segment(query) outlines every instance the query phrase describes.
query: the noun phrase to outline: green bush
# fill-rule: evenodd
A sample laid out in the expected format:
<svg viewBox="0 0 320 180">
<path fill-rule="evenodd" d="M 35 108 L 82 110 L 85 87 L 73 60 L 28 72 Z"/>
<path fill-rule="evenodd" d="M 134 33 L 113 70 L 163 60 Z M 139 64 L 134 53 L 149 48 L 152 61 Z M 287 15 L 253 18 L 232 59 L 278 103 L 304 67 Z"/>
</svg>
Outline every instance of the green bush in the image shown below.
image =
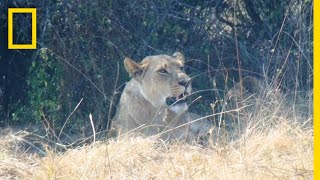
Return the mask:
<svg viewBox="0 0 320 180">
<path fill-rule="evenodd" d="M 32 65 L 30 67 L 28 72 L 27 87 L 27 103 L 18 105 L 19 109 L 13 114 L 12 120 L 17 121 L 21 123 L 43 123 L 47 126 L 51 128 L 59 130 L 61 127 L 63 122 L 62 105 L 63 101 L 62 101 L 60 93 L 63 85 L 62 72 L 61 64 L 57 63 L 57 61 L 48 50 L 42 47 L 35 56 L 36 61 L 32 61 Z"/>
</svg>

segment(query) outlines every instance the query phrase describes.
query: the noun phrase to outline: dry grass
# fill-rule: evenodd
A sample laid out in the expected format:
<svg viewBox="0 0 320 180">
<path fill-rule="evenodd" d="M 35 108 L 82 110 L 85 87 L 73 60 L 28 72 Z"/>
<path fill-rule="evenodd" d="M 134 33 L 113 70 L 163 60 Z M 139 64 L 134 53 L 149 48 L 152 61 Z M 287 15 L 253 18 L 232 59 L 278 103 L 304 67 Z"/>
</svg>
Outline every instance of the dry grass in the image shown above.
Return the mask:
<svg viewBox="0 0 320 180">
<path fill-rule="evenodd" d="M 61 154 L 49 150 L 47 156 L 42 158 L 35 155 L 28 155 L 25 153 L 14 153 L 7 145 L 12 143 L 9 136 L 5 136 L 1 140 L 0 161 L 0 177 L 16 177 L 28 179 L 101 179 L 109 178 L 118 179 L 149 179 L 153 178 L 166 179 L 281 179 L 312 179 L 313 171 L 313 131 L 301 128 L 298 124 L 294 124 L 284 121 L 276 125 L 271 129 L 267 131 L 262 131 L 248 130 L 239 140 L 231 141 L 227 145 L 212 144 L 207 147 L 200 147 L 195 145 L 174 143 L 170 144 L 155 139 L 138 137 L 132 138 L 124 138 L 115 141 L 111 140 L 107 142 L 98 142 L 85 147 L 71 149 L 66 152 Z"/>
</svg>

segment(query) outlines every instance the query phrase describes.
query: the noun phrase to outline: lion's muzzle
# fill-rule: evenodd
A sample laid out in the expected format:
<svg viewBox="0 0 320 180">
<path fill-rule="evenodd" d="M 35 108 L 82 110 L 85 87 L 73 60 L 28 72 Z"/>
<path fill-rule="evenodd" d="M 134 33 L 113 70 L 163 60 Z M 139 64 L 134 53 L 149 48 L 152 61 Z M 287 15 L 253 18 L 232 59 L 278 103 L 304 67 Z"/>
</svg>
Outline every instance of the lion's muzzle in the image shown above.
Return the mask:
<svg viewBox="0 0 320 180">
<path fill-rule="evenodd" d="M 179 81 L 178 84 L 184 87 L 184 92 L 179 95 L 168 97 L 166 99 L 166 103 L 168 106 L 172 106 L 184 103 L 186 103 L 186 99 L 189 94 L 189 92 L 191 88 L 191 81 L 189 78 L 182 81 Z"/>
</svg>

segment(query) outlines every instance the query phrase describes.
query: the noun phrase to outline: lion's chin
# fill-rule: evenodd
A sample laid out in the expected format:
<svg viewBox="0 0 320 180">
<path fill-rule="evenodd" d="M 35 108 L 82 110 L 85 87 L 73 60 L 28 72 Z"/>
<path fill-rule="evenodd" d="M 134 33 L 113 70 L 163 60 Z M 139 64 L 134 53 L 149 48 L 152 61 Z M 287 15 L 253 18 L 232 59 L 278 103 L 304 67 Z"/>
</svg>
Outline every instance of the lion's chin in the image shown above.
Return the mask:
<svg viewBox="0 0 320 180">
<path fill-rule="evenodd" d="M 174 112 L 177 113 L 181 113 L 188 110 L 188 106 L 186 102 L 186 98 L 188 94 L 189 93 L 185 92 L 183 93 L 178 96 L 167 97 L 165 101 L 166 105 L 169 106 L 169 109 Z"/>
<path fill-rule="evenodd" d="M 180 103 L 173 105 L 168 108 L 175 113 L 179 114 L 180 113 L 184 112 L 188 110 L 188 106 L 187 103 Z"/>
</svg>

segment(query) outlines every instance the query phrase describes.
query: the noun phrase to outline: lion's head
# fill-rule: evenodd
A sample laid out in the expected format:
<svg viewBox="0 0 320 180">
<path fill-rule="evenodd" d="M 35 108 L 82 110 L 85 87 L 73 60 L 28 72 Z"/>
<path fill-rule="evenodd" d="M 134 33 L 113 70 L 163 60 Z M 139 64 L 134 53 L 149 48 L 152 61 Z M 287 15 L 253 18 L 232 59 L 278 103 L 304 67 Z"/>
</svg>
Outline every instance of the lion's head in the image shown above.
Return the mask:
<svg viewBox="0 0 320 180">
<path fill-rule="evenodd" d="M 130 75 L 133 78 L 140 84 L 140 92 L 153 106 L 157 108 L 164 107 L 169 107 L 172 111 L 176 112 L 187 111 L 187 105 L 185 101 L 186 97 L 191 91 L 191 80 L 189 76 L 185 73 L 184 63 L 185 63 L 184 57 L 181 53 L 177 52 L 171 56 L 167 55 L 161 55 L 149 56 L 145 58 L 139 63 L 137 63 L 127 57 L 124 62 L 126 70 Z"/>
</svg>

